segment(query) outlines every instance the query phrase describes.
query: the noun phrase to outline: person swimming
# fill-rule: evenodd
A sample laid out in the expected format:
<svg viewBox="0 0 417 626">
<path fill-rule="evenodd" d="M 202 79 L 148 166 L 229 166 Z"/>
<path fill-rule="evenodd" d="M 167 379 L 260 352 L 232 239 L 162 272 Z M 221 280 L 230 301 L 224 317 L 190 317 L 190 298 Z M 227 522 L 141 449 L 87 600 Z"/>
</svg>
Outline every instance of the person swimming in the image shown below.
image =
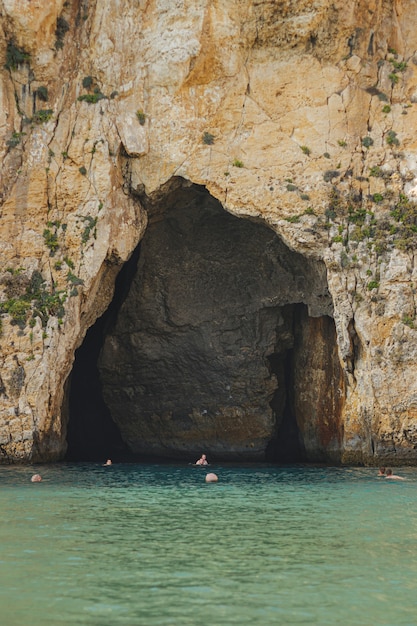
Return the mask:
<svg viewBox="0 0 417 626">
<path fill-rule="evenodd" d="M 388 468 L 386 471 L 386 479 L 401 480 L 406 480 L 405 478 L 397 475 L 393 474 L 392 469 Z"/>
<path fill-rule="evenodd" d="M 195 465 L 208 465 L 208 462 L 205 454 L 202 454 L 200 458 L 196 461 Z"/>
</svg>

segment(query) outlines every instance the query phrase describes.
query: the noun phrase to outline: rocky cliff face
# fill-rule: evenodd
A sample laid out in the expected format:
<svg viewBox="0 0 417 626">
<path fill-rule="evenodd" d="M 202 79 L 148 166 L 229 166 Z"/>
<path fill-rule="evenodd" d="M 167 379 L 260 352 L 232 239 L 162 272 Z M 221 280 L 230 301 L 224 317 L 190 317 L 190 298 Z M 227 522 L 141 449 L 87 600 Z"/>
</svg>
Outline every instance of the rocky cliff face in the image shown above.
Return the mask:
<svg viewBox="0 0 417 626">
<path fill-rule="evenodd" d="M 417 157 L 415 134 L 417 119 L 417 0 L 354 1 L 190 0 L 89 1 L 1 0 L 0 5 L 0 108 L 1 216 L 0 461 L 54 460 L 65 456 L 67 431 L 76 420 L 70 395 L 79 393 L 71 373 L 88 331 L 112 304 L 113 314 L 103 323 L 97 364 L 105 407 L 131 452 L 181 457 L 204 450 L 218 458 L 302 458 L 346 463 L 417 462 L 417 362 L 415 276 Z M 117 301 L 113 300 L 116 278 L 131 257 L 139 259 Z"/>
</svg>

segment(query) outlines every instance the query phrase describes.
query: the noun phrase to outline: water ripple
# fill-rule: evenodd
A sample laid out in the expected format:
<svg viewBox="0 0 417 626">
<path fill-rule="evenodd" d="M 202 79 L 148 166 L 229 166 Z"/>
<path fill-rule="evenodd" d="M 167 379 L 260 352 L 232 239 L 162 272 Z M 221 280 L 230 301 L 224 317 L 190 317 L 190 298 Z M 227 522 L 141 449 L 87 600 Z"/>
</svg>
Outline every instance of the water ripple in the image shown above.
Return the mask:
<svg viewBox="0 0 417 626">
<path fill-rule="evenodd" d="M 4 626 L 183 626 L 209 622 L 218 626 L 241 625 L 262 626 L 282 625 L 409 626 L 416 623 L 417 571 L 415 548 L 417 533 L 417 472 L 412 468 L 402 469 L 408 480 L 397 484 L 376 478 L 376 470 L 359 468 L 244 466 L 210 466 L 220 479 L 217 484 L 205 484 L 205 469 L 192 466 L 123 464 L 107 467 L 91 464 L 58 464 L 44 467 L 0 467 L 1 497 L 0 612 Z M 30 475 L 41 472 L 43 483 L 30 484 Z"/>
</svg>

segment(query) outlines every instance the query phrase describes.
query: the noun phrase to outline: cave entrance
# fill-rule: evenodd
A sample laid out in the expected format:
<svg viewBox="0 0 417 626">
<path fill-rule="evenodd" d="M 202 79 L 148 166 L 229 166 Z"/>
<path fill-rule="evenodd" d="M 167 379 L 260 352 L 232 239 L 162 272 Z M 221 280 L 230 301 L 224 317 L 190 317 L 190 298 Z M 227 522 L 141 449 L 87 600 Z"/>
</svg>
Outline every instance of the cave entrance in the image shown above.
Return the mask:
<svg viewBox="0 0 417 626">
<path fill-rule="evenodd" d="M 128 451 L 123 441 L 119 430 L 112 418 L 110 412 L 103 399 L 102 388 L 97 365 L 97 359 L 102 345 L 104 320 L 100 319 L 88 332 L 82 345 L 76 352 L 74 364 L 69 383 L 70 387 L 68 410 L 70 417 L 67 428 L 67 446 L 66 460 L 73 461 L 100 461 L 108 458 L 119 459 L 125 456 Z"/>
<path fill-rule="evenodd" d="M 118 427 L 112 418 L 111 413 L 103 398 L 103 392 L 98 365 L 98 358 L 102 349 L 107 330 L 115 321 L 121 304 L 126 297 L 134 274 L 136 270 L 140 249 L 140 244 L 130 258 L 124 265 L 116 280 L 113 300 L 104 314 L 88 330 L 81 346 L 76 350 L 74 364 L 67 385 L 66 402 L 68 418 L 67 429 L 67 444 L 66 461 L 100 461 L 109 458 L 120 461 L 131 458 L 131 452 L 122 437 Z"/>
<path fill-rule="evenodd" d="M 69 391 L 68 458 L 99 456 L 193 460 L 203 451 L 214 461 L 337 461 L 341 434 L 339 419 L 344 395 L 343 380 L 337 354 L 336 336 L 324 264 L 291 251 L 273 231 L 263 224 L 230 215 L 203 187 L 178 185 L 155 203 L 147 202 L 149 225 L 140 246 L 120 275 L 113 302 L 106 313 L 89 332 L 82 347 L 77 351 Z"/>
</svg>

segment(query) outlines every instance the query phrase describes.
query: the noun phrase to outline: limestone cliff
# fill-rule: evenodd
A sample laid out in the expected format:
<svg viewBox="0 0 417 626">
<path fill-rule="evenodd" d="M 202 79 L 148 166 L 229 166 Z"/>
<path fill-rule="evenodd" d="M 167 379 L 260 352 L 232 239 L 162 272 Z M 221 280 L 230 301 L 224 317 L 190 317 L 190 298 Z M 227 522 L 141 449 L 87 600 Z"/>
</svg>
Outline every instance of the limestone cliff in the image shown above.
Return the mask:
<svg viewBox="0 0 417 626">
<path fill-rule="evenodd" d="M 415 136 L 417 113 L 417 0 L 142 0 L 0 0 L 0 160 L 1 164 L 0 255 L 1 321 L 0 358 L 0 462 L 59 459 L 65 457 L 67 432 L 73 418 L 69 400 L 74 357 L 87 332 L 112 302 L 117 275 L 135 251 L 139 259 L 111 322 L 106 325 L 98 361 L 104 402 L 132 452 L 181 457 L 203 449 L 218 458 L 291 458 L 289 446 L 302 458 L 347 463 L 417 463 L 417 346 L 415 245 L 417 234 L 417 147 Z"/>
</svg>

